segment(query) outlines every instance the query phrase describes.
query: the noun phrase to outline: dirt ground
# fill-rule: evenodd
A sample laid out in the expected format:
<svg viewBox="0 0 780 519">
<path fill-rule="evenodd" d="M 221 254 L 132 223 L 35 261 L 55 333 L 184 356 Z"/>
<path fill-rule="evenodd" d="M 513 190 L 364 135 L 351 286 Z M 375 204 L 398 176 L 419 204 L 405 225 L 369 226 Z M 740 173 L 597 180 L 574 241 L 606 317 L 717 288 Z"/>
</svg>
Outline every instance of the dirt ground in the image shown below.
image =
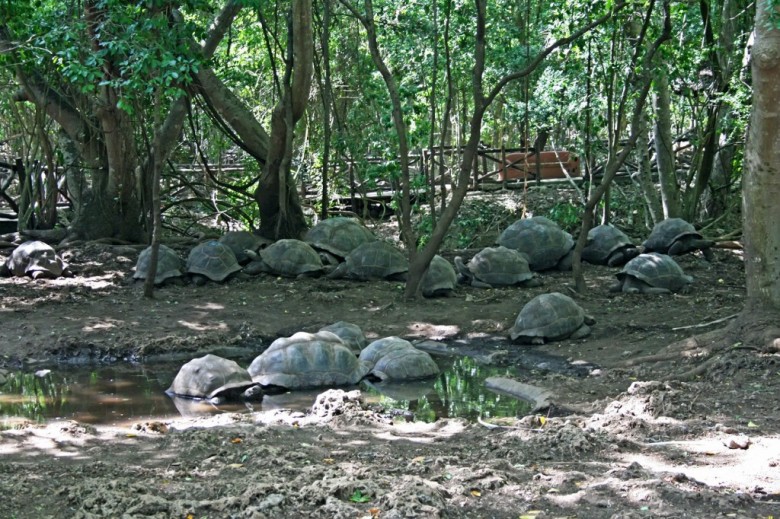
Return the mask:
<svg viewBox="0 0 780 519">
<path fill-rule="evenodd" d="M 708 355 L 706 336 L 697 342 L 685 339 L 725 327 L 744 304 L 744 278 L 741 257 L 732 251 L 717 249 L 713 263 L 693 254 L 679 260 L 685 271 L 696 278 L 691 293 L 665 296 L 614 294 L 607 291 L 617 269 L 585 265 L 588 293 L 575 298 L 597 321 L 589 338 L 533 347 L 598 367 L 581 377 L 540 372 L 525 382 L 553 391 L 553 409 L 495 425 L 445 418 L 429 424 L 401 421 L 362 404 L 359 391 L 327 391 L 308 413 L 284 411 L 138 423 L 128 428 L 91 426 L 75 423 L 29 424 L 0 433 L 0 516 L 11 518 L 228 518 L 324 517 L 329 518 L 475 517 L 516 518 L 576 517 L 580 518 L 703 517 L 767 518 L 780 516 L 780 356 L 739 344 L 714 356 Z M 456 340 L 505 336 L 523 304 L 541 292 L 557 291 L 572 295 L 570 273 L 543 273 L 543 287 L 487 290 L 462 286 L 450 298 L 404 301 L 400 284 L 391 282 L 360 283 L 322 279 L 295 280 L 266 277 L 233 280 L 226 284 L 171 286 L 159 289 L 153 302 L 142 297 L 142 287 L 125 284 L 139 248 L 91 243 L 62 249 L 76 276 L 54 280 L 0 279 L 0 370 L 30 369 L 47 360 L 153 361 L 161 355 L 186 352 L 191 356 L 223 346 L 267 345 L 277 337 L 343 320 L 358 324 L 370 339 L 392 335 L 436 341 L 458 354 Z M 461 351 L 508 365 L 525 345 L 499 351 L 485 342 L 484 351 Z"/>
</svg>

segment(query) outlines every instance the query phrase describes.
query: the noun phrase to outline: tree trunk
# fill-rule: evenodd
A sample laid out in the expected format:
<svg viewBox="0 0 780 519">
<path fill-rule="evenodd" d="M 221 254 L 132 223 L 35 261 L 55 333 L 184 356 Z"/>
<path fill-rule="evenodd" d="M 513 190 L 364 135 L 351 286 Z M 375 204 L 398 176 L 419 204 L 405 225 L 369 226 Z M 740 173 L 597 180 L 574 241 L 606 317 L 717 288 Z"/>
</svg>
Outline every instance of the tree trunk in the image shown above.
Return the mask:
<svg viewBox="0 0 780 519">
<path fill-rule="evenodd" d="M 680 191 L 676 175 L 675 160 L 673 145 L 669 86 L 666 72 L 662 65 L 655 68 L 654 79 L 653 108 L 655 115 L 654 140 L 661 195 L 661 201 L 663 212 L 663 218 L 679 217 L 680 213 Z M 657 221 L 653 214 L 653 222 Z"/>
<path fill-rule="evenodd" d="M 661 205 L 652 176 L 653 172 L 649 155 L 648 123 L 647 110 L 641 112 L 640 130 L 637 139 L 637 152 L 639 156 L 638 164 L 639 168 L 635 179 L 640 188 L 651 223 L 656 223 L 664 218 Z M 656 136 L 656 146 L 658 140 Z"/>
<path fill-rule="evenodd" d="M 745 262 L 747 289 L 746 314 L 757 311 L 774 313 L 775 317 L 780 309 L 780 233 L 776 224 L 780 221 L 780 181 L 780 111 L 780 29 L 776 18 L 780 15 L 780 7 L 761 0 L 756 6 L 755 37 L 752 54 L 753 101 L 744 161 L 745 167 L 743 183 L 743 236 L 745 247 Z"/>
<path fill-rule="evenodd" d="M 311 0 L 292 0 L 292 20 L 288 42 L 288 55 L 280 99 L 272 114 L 270 144 L 267 158 L 255 196 L 259 207 L 260 221 L 259 234 L 272 239 L 293 238 L 301 238 L 306 229 L 306 222 L 294 180 L 291 173 L 292 146 L 295 124 L 302 117 L 307 103 L 311 85 L 313 62 L 313 44 Z"/>
</svg>

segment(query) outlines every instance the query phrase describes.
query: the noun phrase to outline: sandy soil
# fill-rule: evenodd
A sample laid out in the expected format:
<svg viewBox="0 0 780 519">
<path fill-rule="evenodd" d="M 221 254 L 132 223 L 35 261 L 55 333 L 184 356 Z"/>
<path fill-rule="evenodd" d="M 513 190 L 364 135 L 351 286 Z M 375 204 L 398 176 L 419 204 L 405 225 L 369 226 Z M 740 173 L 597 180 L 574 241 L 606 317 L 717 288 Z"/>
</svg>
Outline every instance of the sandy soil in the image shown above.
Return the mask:
<svg viewBox="0 0 780 519">
<path fill-rule="evenodd" d="M 691 254 L 679 262 L 696 280 L 689 294 L 658 296 L 611 294 L 607 289 L 617 269 L 585 265 L 589 293 L 575 298 L 597 321 L 590 338 L 546 344 L 534 348 L 598 366 L 585 377 L 540 373 L 525 382 L 553 391 L 553 409 L 495 425 L 443 419 L 431 424 L 401 421 L 362 404 L 359 392 L 327 391 L 309 413 L 284 411 L 140 423 L 128 428 L 96 427 L 76 423 L 30 424 L 0 433 L 0 516 L 12 518 L 327 517 L 483 517 L 512 518 L 767 517 L 780 515 L 779 356 L 739 345 L 711 355 L 705 334 L 726 325 L 743 307 L 744 283 L 741 258 L 731 251 L 717 250 L 713 263 Z M 265 277 L 233 280 L 226 284 L 171 286 L 159 289 L 153 302 L 142 297 L 142 288 L 125 283 L 139 248 L 90 243 L 61 250 L 77 276 L 58 280 L 0 279 L 0 370 L 34 369 L 37 362 L 53 360 L 134 361 L 152 362 L 161 355 L 185 353 L 192 357 L 220 346 L 256 347 L 301 330 L 311 331 L 341 319 L 358 324 L 371 339 L 391 335 L 437 341 L 452 352 L 483 356 L 497 363 L 512 363 L 524 346 L 498 351 L 485 340 L 481 352 L 458 345 L 457 340 L 505 336 L 522 305 L 538 293 L 556 291 L 572 294 L 569 273 L 542 274 L 544 286 L 531 289 L 480 289 L 460 286 L 451 298 L 404 301 L 400 284 L 389 282 L 362 283 L 321 279 L 294 280 Z M 690 372 L 706 361 L 705 370 Z"/>
</svg>

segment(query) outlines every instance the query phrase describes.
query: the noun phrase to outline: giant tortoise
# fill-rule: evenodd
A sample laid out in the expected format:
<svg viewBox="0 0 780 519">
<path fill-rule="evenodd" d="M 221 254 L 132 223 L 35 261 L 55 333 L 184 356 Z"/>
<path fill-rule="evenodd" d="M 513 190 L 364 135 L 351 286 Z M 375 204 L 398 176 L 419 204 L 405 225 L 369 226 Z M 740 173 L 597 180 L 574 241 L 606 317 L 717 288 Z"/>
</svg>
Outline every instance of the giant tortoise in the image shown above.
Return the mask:
<svg viewBox="0 0 780 519">
<path fill-rule="evenodd" d="M 254 381 L 258 382 L 264 386 L 277 386 L 289 389 L 298 389 L 350 385 L 356 384 L 368 373 L 369 367 L 365 362 L 360 361 L 353 351 L 335 334 L 325 331 L 315 333 L 299 332 L 291 336 L 277 339 L 261 354 L 254 359 L 248 370 Z"/>
<path fill-rule="evenodd" d="M 0 268 L 0 275 L 21 277 L 28 276 L 34 279 L 65 277 L 72 275 L 67 265 L 51 246 L 42 241 L 30 241 L 19 244 Z"/>
<path fill-rule="evenodd" d="M 358 280 L 377 280 L 386 279 L 405 280 L 408 272 L 408 261 L 405 255 L 393 245 L 387 242 L 378 240 L 363 243 L 348 254 L 344 262 L 338 265 L 327 277 L 332 278 L 346 278 Z"/>
<path fill-rule="evenodd" d="M 486 247 L 478 253 L 466 264 L 459 256 L 454 259 L 459 275 L 459 281 L 470 284 L 475 287 L 488 288 L 503 286 L 512 286 L 535 287 L 541 284 L 530 269 L 528 260 L 526 255 L 515 250 L 502 246 Z"/>
<path fill-rule="evenodd" d="M 173 396 L 208 400 L 213 403 L 218 403 L 233 399 L 254 400 L 262 399 L 262 391 L 257 382 L 253 381 L 248 371 L 240 366 L 234 361 L 210 354 L 193 359 L 182 366 L 168 389 L 166 393 Z"/>
<path fill-rule="evenodd" d="M 241 270 L 241 267 L 238 263 L 234 254 L 230 248 L 216 240 L 210 240 L 194 247 L 189 254 L 186 265 L 186 270 L 196 285 L 204 285 L 209 280 L 217 282 L 221 282 L 225 280 L 233 274 Z"/>
<path fill-rule="evenodd" d="M 335 264 L 342 261 L 356 248 L 364 243 L 377 240 L 370 230 L 364 226 L 356 219 L 344 217 L 332 217 L 319 222 L 306 232 L 304 240 L 321 253 L 326 259 L 325 264 Z"/>
<path fill-rule="evenodd" d="M 154 284 L 160 285 L 183 276 L 184 264 L 177 252 L 165 245 L 159 244 L 157 264 Z M 133 276 L 134 280 L 144 280 L 148 277 L 149 269 L 151 265 L 152 247 L 148 246 L 139 255 Z"/>
<path fill-rule="evenodd" d="M 668 218 L 655 224 L 649 237 L 643 244 L 644 252 L 654 252 L 671 255 L 679 255 L 701 249 L 704 256 L 710 260 L 712 253 L 710 248 L 714 245 L 713 241 L 704 239 L 692 224 L 680 218 Z"/>
<path fill-rule="evenodd" d="M 287 277 L 313 277 L 321 275 L 325 270 L 319 254 L 306 242 L 295 239 L 280 239 L 256 254 L 247 251 L 253 260 L 242 269 L 245 273 L 253 275 L 262 272 Z"/>
<path fill-rule="evenodd" d="M 590 326 L 596 322 L 593 318 L 585 314 L 584 310 L 571 298 L 558 292 L 538 295 L 528 302 L 520 311 L 513 326 L 510 330 L 511 339 L 522 343 L 543 344 L 548 341 L 583 338 L 590 334 Z"/>
<path fill-rule="evenodd" d="M 369 374 L 375 378 L 384 381 L 396 381 L 422 379 L 440 374 L 438 366 L 428 353 L 414 347 L 410 342 L 398 337 L 393 336 L 383 338 L 372 342 L 362 350 L 359 358 L 370 366 Z"/>
<path fill-rule="evenodd" d="M 607 265 L 611 267 L 619 266 L 624 264 L 638 255 L 640 251 L 638 247 L 632 243 L 630 239 L 624 232 L 610 224 L 604 224 L 592 228 L 588 233 L 587 238 L 587 242 L 582 252 L 582 260 L 595 265 Z"/>
<path fill-rule="evenodd" d="M 637 293 L 654 294 L 676 292 L 686 289 L 693 280 L 692 276 L 687 276 L 673 258 L 668 255 L 656 253 L 647 253 L 638 256 L 627 263 L 622 270 L 617 274 L 618 282 L 609 289 L 614 292 Z"/>
<path fill-rule="evenodd" d="M 421 281 L 421 291 L 424 297 L 449 296 L 452 292 L 457 284 L 457 276 L 454 268 L 450 262 L 440 255 L 435 255 L 432 259 Z"/>
<path fill-rule="evenodd" d="M 523 253 L 527 256 L 530 269 L 534 271 L 540 271 L 552 269 L 563 270 L 570 270 L 574 241 L 571 235 L 563 230 L 554 222 L 543 216 L 534 216 L 534 217 L 517 220 L 507 228 L 499 235 L 498 244 Z"/>
</svg>

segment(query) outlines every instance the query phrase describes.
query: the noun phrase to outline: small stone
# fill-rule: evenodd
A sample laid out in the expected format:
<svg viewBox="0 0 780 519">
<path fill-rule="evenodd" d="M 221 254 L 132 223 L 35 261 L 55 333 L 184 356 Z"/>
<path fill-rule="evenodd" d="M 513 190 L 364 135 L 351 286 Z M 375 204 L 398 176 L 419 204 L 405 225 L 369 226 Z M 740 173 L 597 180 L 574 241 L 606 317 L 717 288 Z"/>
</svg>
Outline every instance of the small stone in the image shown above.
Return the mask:
<svg viewBox="0 0 780 519">
<path fill-rule="evenodd" d="M 733 436 L 723 441 L 723 443 L 727 448 L 732 449 L 747 449 L 752 442 L 747 436 Z"/>
</svg>

